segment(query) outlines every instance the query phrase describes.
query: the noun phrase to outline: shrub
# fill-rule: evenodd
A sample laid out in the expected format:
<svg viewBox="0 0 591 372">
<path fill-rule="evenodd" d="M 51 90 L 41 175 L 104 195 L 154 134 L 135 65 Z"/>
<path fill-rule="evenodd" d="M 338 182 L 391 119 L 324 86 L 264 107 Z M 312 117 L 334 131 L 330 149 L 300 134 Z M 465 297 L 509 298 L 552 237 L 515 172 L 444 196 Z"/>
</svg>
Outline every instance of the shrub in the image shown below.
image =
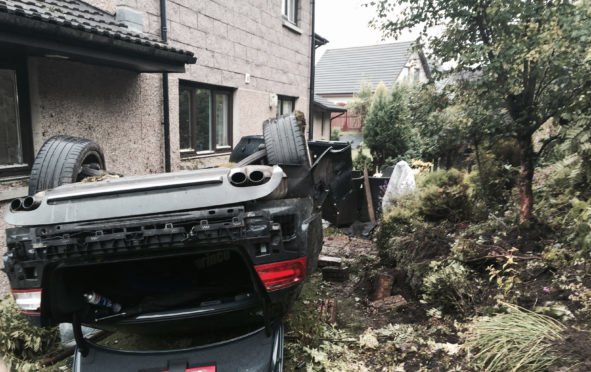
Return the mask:
<svg viewBox="0 0 591 372">
<path fill-rule="evenodd" d="M 393 205 L 383 217 L 380 221 L 376 236 L 378 251 L 385 253 L 390 244 L 390 240 L 396 236 L 403 236 L 411 234 L 417 224 L 421 223 L 418 217 L 415 206 L 416 202 L 416 195 L 412 193 L 405 195 L 394 201 Z M 395 263 L 387 257 L 381 257 L 387 261 L 393 264 Z"/>
<path fill-rule="evenodd" d="M 565 326 L 550 317 L 532 312 L 509 304 L 509 313 L 496 315 L 491 318 L 482 318 L 474 322 L 471 328 L 466 344 L 473 354 L 471 362 L 475 370 L 484 370 L 492 372 L 511 371 L 547 371 L 550 367 L 568 363 L 563 355 L 556 350 L 556 346 L 564 341 L 564 334 Z"/>
<path fill-rule="evenodd" d="M 0 348 L 3 357 L 10 370 L 25 371 L 39 370 L 40 367 L 36 361 L 40 356 L 46 353 L 56 346 L 59 336 L 57 328 L 47 329 L 36 327 L 29 323 L 21 313 L 11 296 L 7 296 L 0 303 Z"/>
<path fill-rule="evenodd" d="M 411 128 L 409 124 L 409 112 L 407 104 L 408 98 L 408 93 L 406 89 L 400 86 L 395 86 L 389 94 L 384 84 L 380 84 L 376 89 L 371 107 L 364 122 L 363 133 L 364 142 L 370 148 L 374 164 L 379 169 L 385 162 L 388 157 L 396 158 L 401 155 L 406 153 L 409 147 L 409 143 L 413 141 Z"/>
<path fill-rule="evenodd" d="M 330 139 L 332 141 L 339 141 L 341 134 L 341 132 L 339 128 L 334 128 L 331 130 Z"/>
<path fill-rule="evenodd" d="M 430 262 L 436 259 L 440 259 L 448 255 L 451 241 L 445 229 L 439 226 L 434 226 L 416 221 L 408 225 L 401 224 L 397 226 L 401 231 L 407 230 L 409 233 L 399 234 L 392 237 L 388 242 L 379 247 L 380 260 L 387 265 L 399 267 L 404 273 L 406 281 L 415 293 L 421 293 L 422 289 L 423 279 L 431 271 Z"/>
<path fill-rule="evenodd" d="M 367 164 L 368 169 L 372 169 L 372 160 L 371 156 L 366 155 L 365 151 L 365 149 L 362 144 L 358 149 L 357 155 L 353 158 L 353 169 L 360 170 L 362 171 L 364 169 L 364 165 Z"/>
<path fill-rule="evenodd" d="M 463 174 L 454 168 L 449 170 L 440 170 L 429 174 L 422 180 L 422 187 L 418 209 L 419 213 L 426 221 L 436 221 L 447 220 L 452 222 L 456 222 L 468 219 L 471 215 L 471 205 L 468 193 L 468 184 L 463 181 Z"/>
<path fill-rule="evenodd" d="M 445 312 L 451 312 L 458 311 L 467 316 L 472 310 L 478 290 L 478 280 L 474 280 L 474 276 L 471 270 L 457 261 L 450 261 L 446 263 L 441 263 L 434 261 L 430 265 L 430 271 L 424 278 L 422 284 L 423 295 L 422 296 L 422 302 L 430 304 L 439 308 Z"/>
</svg>

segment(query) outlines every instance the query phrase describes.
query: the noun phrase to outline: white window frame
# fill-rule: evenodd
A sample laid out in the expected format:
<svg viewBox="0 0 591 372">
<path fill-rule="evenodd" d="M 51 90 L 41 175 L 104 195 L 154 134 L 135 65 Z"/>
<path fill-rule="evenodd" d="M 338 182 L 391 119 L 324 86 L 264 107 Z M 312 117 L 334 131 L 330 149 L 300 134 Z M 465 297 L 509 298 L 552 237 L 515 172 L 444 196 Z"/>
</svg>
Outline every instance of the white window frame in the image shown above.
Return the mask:
<svg viewBox="0 0 591 372">
<path fill-rule="evenodd" d="M 282 15 L 285 20 L 290 22 L 295 25 L 297 25 L 298 7 L 298 0 L 282 0 Z"/>
</svg>

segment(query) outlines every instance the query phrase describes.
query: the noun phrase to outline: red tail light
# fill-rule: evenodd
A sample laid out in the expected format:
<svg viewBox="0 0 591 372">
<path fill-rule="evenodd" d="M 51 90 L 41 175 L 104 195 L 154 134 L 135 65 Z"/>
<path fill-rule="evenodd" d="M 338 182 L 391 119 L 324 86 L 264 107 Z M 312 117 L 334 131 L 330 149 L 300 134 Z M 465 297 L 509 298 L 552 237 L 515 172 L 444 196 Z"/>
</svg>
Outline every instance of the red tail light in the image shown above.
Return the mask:
<svg viewBox="0 0 591 372">
<path fill-rule="evenodd" d="M 307 257 L 303 257 L 293 260 L 254 266 L 267 291 L 272 291 L 291 286 L 303 280 L 306 275 Z"/>
<path fill-rule="evenodd" d="M 27 290 L 11 290 L 14 298 L 17 305 L 21 310 L 24 314 L 33 315 L 39 315 L 41 303 L 41 297 L 42 289 L 29 289 Z"/>
<path fill-rule="evenodd" d="M 216 367 L 214 366 L 208 366 L 204 367 L 200 367 L 192 368 L 185 369 L 185 372 L 216 372 Z M 169 372 L 167 371 L 162 371 L 165 372 Z"/>
</svg>

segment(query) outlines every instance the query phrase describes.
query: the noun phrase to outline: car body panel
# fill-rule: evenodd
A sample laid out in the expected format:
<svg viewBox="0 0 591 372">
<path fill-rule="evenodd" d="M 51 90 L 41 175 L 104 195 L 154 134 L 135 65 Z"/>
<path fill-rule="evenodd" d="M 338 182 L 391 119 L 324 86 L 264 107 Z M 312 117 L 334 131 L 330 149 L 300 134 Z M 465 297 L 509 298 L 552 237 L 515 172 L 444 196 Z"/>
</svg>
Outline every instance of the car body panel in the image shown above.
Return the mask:
<svg viewBox="0 0 591 372">
<path fill-rule="evenodd" d="M 262 198 L 272 193 L 280 184 L 283 178 L 283 170 L 278 166 L 274 166 L 272 176 L 266 183 L 244 187 L 237 187 L 231 184 L 228 178 L 229 169 L 221 168 L 121 178 L 92 183 L 78 183 L 65 185 L 37 194 L 43 199 L 37 209 L 16 211 L 6 210 L 4 216 L 5 222 L 17 226 L 36 226 L 144 215 L 159 213 L 173 212 L 239 203 Z"/>
</svg>

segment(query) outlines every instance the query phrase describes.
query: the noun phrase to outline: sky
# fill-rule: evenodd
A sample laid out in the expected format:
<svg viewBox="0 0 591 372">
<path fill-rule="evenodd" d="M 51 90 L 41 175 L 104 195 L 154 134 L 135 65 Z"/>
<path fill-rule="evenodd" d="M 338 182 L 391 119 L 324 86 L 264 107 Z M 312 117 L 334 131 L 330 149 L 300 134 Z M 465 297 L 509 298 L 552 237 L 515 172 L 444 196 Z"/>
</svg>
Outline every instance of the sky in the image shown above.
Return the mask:
<svg viewBox="0 0 591 372">
<path fill-rule="evenodd" d="M 399 41 L 410 41 L 415 40 L 418 35 L 417 33 L 407 33 L 403 35 L 397 40 L 391 39 L 383 40 L 380 32 L 369 27 L 368 23 L 373 17 L 375 13 L 375 9 L 371 7 L 362 7 L 364 0 L 315 0 L 316 12 L 315 30 L 317 34 L 329 40 L 329 44 L 317 49 L 316 54 L 316 61 L 318 61 L 326 49 L 332 49 L 388 43 Z"/>
</svg>

